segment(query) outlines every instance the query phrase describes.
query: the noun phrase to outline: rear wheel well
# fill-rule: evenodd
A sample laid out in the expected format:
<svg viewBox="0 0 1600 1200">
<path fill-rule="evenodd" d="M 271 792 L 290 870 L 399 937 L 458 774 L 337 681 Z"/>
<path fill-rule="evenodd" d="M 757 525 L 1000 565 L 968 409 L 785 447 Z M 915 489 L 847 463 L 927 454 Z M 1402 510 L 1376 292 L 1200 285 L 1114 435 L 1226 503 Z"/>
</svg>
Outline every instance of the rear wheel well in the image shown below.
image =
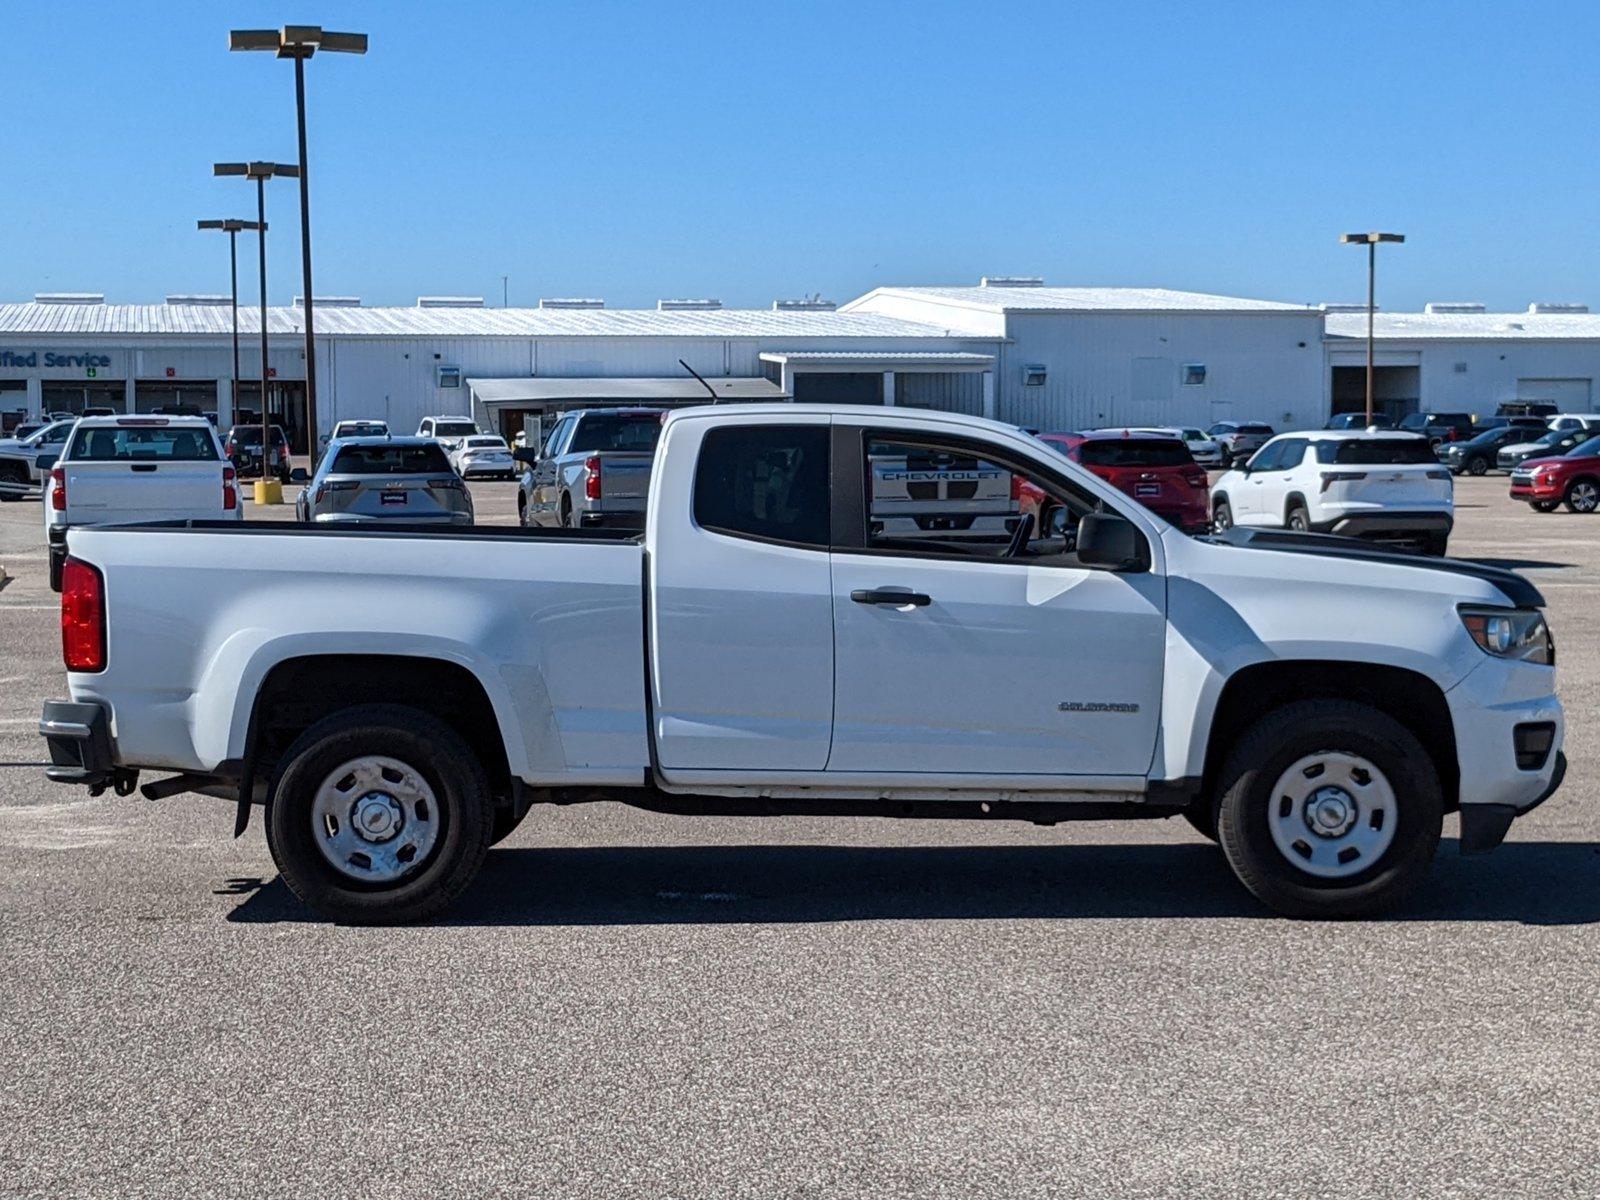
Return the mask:
<svg viewBox="0 0 1600 1200">
<path fill-rule="evenodd" d="M 272 779 L 282 756 L 299 734 L 327 716 L 358 705 L 377 703 L 401 705 L 427 712 L 450 726 L 472 749 L 489 780 L 490 790 L 497 806 L 511 803 L 512 781 L 500 729 L 489 699 L 478 679 L 464 667 L 438 659 L 377 655 L 322 655 L 285 660 L 271 669 L 258 692 L 251 719 L 251 755 L 256 780 Z"/>
<path fill-rule="evenodd" d="M 1374 664 L 1305 660 L 1264 663 L 1244 668 L 1227 681 L 1214 713 L 1208 740 L 1202 795 L 1213 799 L 1217 778 L 1229 749 L 1248 728 L 1268 713 L 1291 702 L 1313 699 L 1344 699 L 1366 704 L 1396 720 L 1418 738 L 1434 763 L 1448 812 L 1458 807 L 1459 769 L 1453 723 L 1443 691 L 1429 678 L 1408 669 Z"/>
<path fill-rule="evenodd" d="M 1287 496 L 1284 511 L 1284 518 L 1286 523 L 1291 512 L 1297 507 L 1306 511 L 1309 518 L 1309 505 L 1304 495 L 1298 492 L 1292 492 Z"/>
</svg>

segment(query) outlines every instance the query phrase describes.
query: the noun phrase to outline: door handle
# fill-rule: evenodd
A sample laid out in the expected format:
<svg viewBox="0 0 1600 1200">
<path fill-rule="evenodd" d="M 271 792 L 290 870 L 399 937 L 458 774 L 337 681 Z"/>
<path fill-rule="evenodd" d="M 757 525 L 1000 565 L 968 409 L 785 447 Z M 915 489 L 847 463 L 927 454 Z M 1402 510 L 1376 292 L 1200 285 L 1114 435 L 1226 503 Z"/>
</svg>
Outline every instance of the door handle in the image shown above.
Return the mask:
<svg viewBox="0 0 1600 1200">
<path fill-rule="evenodd" d="M 924 607 L 931 604 L 931 597 L 926 594 L 905 589 L 891 588 L 860 589 L 852 590 L 849 597 L 856 603 L 872 605 L 882 605 Z"/>
</svg>

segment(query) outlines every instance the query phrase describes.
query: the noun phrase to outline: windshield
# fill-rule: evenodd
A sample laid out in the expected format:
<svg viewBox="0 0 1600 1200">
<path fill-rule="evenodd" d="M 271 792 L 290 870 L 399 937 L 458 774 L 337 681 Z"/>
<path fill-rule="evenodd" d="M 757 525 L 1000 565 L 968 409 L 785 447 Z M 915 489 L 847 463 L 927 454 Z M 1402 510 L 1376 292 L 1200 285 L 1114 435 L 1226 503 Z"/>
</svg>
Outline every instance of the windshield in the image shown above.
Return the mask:
<svg viewBox="0 0 1600 1200">
<path fill-rule="evenodd" d="M 661 431 L 660 416 L 654 413 L 640 414 L 611 414 L 587 416 L 581 419 L 565 453 L 583 453 L 613 451 L 653 452 Z"/>
<path fill-rule="evenodd" d="M 1554 430 L 1533 441 L 1529 444 L 1538 445 L 1553 446 L 1565 440 L 1568 436 L 1568 431 L 1562 430 Z"/>
<path fill-rule="evenodd" d="M 1317 462 L 1325 464 L 1350 465 L 1404 465 L 1427 464 L 1437 465 L 1438 461 L 1429 442 L 1424 438 L 1391 437 L 1317 442 L 1316 447 Z"/>
<path fill-rule="evenodd" d="M 1114 467 L 1165 467 L 1187 465 L 1193 463 L 1193 457 L 1185 444 L 1177 439 L 1130 439 L 1087 440 L 1078 449 L 1080 461 L 1086 465 Z"/>
<path fill-rule="evenodd" d="M 387 427 L 383 422 L 358 422 L 341 422 L 336 428 L 334 436 L 338 438 L 365 436 L 382 436 L 388 432 Z"/>
<path fill-rule="evenodd" d="M 435 423 L 434 436 L 439 437 L 461 437 L 474 435 L 479 432 L 474 422 L 463 420 L 455 421 L 439 421 Z"/>
<path fill-rule="evenodd" d="M 262 439 L 261 425 L 235 426 L 230 432 L 229 439 L 237 446 L 260 446 Z M 275 446 L 284 444 L 286 440 L 283 428 L 272 425 L 272 441 Z"/>
<path fill-rule="evenodd" d="M 81 429 L 66 452 L 68 460 L 98 462 L 147 460 L 203 462 L 216 461 L 218 457 L 213 439 L 207 430 L 179 427 L 122 427 Z"/>
<path fill-rule="evenodd" d="M 442 449 L 434 443 L 419 444 L 380 444 L 343 446 L 331 465 L 330 472 L 334 474 L 378 475 L 448 474 L 452 469 Z"/>
<path fill-rule="evenodd" d="M 1581 443 L 1568 452 L 1568 456 L 1573 458 L 1588 457 L 1600 457 L 1600 435 Z"/>
<path fill-rule="evenodd" d="M 469 448 L 484 448 L 507 449 L 506 444 L 502 438 L 490 436 L 469 438 L 464 445 Z"/>
</svg>

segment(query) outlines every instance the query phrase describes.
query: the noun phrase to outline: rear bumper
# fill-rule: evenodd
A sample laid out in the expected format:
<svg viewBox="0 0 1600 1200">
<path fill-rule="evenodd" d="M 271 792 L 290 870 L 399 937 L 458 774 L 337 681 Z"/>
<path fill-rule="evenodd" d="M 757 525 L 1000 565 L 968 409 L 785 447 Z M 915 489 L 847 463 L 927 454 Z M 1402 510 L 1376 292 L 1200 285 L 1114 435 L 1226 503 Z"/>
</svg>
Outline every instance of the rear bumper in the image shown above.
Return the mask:
<svg viewBox="0 0 1600 1200">
<path fill-rule="evenodd" d="M 47 777 L 56 782 L 79 784 L 95 789 L 105 788 L 111 781 L 116 770 L 108 709 L 100 703 L 51 700 L 45 703 L 39 725 L 40 734 L 46 739 L 51 764 L 44 769 Z"/>
<path fill-rule="evenodd" d="M 427 515 L 415 515 L 399 509 L 391 514 L 378 515 L 342 512 L 313 514 L 311 519 L 313 523 L 324 525 L 379 525 L 389 522 L 422 525 L 469 526 L 475 523 L 473 513 L 467 512 Z"/>
<path fill-rule="evenodd" d="M 580 526 L 587 528 L 603 527 L 636 531 L 642 531 L 645 524 L 645 514 L 641 512 L 616 512 L 593 511 L 578 513 Z"/>
<path fill-rule="evenodd" d="M 1448 535 L 1453 529 L 1453 514 L 1444 512 L 1396 512 L 1372 511 L 1346 514 L 1312 525 L 1314 531 L 1360 538 L 1399 539 L 1429 535 Z"/>
</svg>

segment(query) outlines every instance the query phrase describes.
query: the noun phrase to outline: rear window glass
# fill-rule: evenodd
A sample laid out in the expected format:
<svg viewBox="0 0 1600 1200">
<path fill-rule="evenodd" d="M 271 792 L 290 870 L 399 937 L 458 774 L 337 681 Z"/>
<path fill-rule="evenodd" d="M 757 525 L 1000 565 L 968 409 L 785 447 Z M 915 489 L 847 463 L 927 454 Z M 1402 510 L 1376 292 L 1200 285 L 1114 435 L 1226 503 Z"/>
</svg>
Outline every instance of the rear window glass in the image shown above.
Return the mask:
<svg viewBox="0 0 1600 1200">
<path fill-rule="evenodd" d="M 466 439 L 465 446 L 469 448 L 506 448 L 502 438 L 491 436 L 475 437 Z"/>
<path fill-rule="evenodd" d="M 1272 427 L 1263 423 L 1241 423 L 1235 427 L 1238 432 L 1256 435 L 1271 435 L 1273 431 Z"/>
<path fill-rule="evenodd" d="M 1080 461 L 1086 465 L 1113 467 L 1165 467 L 1187 465 L 1195 461 L 1185 443 L 1176 439 L 1114 439 L 1085 441 L 1078 449 Z"/>
<path fill-rule="evenodd" d="M 450 473 L 452 469 L 442 449 L 433 443 L 418 445 L 398 445 L 394 444 L 346 446 L 340 449 L 331 468 L 333 474 L 384 475 L 437 474 Z"/>
<path fill-rule="evenodd" d="M 1390 465 L 1437 464 L 1438 460 L 1426 438 L 1389 438 L 1357 439 L 1337 441 L 1321 441 L 1316 444 L 1317 462 L 1325 464 L 1348 465 Z"/>
<path fill-rule="evenodd" d="M 239 446 L 259 446 L 262 440 L 261 425 L 241 425 L 233 428 L 229 434 L 229 439 Z M 283 445 L 287 439 L 282 427 L 272 426 L 272 445 Z"/>
<path fill-rule="evenodd" d="M 67 455 L 72 461 L 218 461 L 217 450 L 208 430 L 190 428 L 136 427 L 80 429 Z"/>
<path fill-rule="evenodd" d="M 434 437 L 457 437 L 473 435 L 479 432 L 474 422 L 463 420 L 457 421 L 439 421 L 434 424 Z"/>
<path fill-rule="evenodd" d="M 829 426 L 759 426 L 713 428 L 705 437 L 697 464 L 693 502 L 694 521 L 702 528 L 738 536 L 821 547 L 829 545 Z"/>
<path fill-rule="evenodd" d="M 387 433 L 387 428 L 382 422 L 346 422 L 339 425 L 336 431 L 336 436 L 341 438 L 363 436 L 381 436 Z"/>
<path fill-rule="evenodd" d="M 653 452 L 661 431 L 661 419 L 656 413 L 635 415 L 605 415 L 587 416 L 581 419 L 567 449 L 567 453 L 582 453 L 615 451 Z"/>
</svg>

